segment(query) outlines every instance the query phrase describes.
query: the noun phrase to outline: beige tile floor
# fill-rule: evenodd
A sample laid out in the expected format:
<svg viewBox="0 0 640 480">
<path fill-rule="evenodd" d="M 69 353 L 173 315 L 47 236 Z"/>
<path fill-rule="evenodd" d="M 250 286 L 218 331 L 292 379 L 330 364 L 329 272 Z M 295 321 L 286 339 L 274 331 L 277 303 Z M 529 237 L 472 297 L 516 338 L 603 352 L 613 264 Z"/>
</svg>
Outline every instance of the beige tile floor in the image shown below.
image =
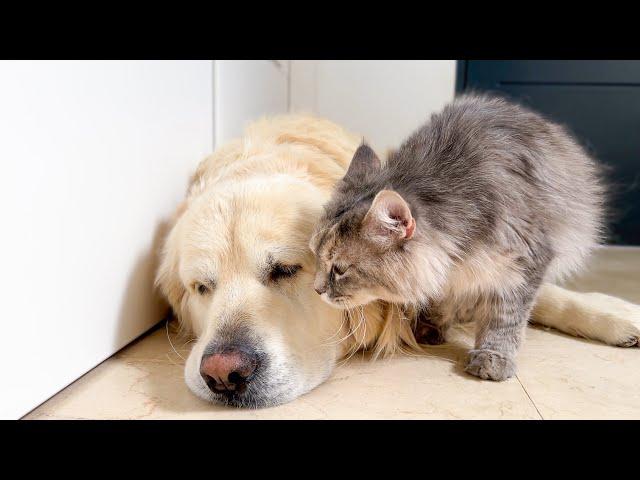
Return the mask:
<svg viewBox="0 0 640 480">
<path fill-rule="evenodd" d="M 519 375 L 503 383 L 484 382 L 464 374 L 460 365 L 470 341 L 468 334 L 460 331 L 450 346 L 432 351 L 433 357 L 400 357 L 372 363 L 359 358 L 337 369 L 328 381 L 311 392 L 286 405 L 260 410 L 243 410 L 211 405 L 198 399 L 189 392 L 182 379 L 182 359 L 175 354 L 168 343 L 166 330 L 162 327 L 134 343 L 101 364 L 26 416 L 27 419 L 579 419 L 599 419 L 640 418 L 640 348 L 622 349 L 574 338 L 552 331 L 530 327 L 519 360 Z M 593 260 L 591 269 L 568 286 L 581 291 L 598 291 L 613 294 L 640 304 L 640 249 L 608 248 L 600 251 Z M 190 345 L 182 345 L 177 349 L 185 358 Z"/>
</svg>

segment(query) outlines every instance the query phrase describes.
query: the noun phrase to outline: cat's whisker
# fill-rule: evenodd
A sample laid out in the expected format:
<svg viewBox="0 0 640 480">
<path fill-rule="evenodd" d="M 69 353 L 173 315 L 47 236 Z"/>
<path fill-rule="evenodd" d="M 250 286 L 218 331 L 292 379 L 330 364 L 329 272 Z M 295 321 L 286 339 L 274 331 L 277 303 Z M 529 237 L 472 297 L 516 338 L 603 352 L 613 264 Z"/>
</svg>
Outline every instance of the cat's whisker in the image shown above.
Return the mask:
<svg viewBox="0 0 640 480">
<path fill-rule="evenodd" d="M 353 309 L 360 313 L 360 319 L 356 328 L 353 333 L 354 335 L 354 342 L 351 355 L 349 356 L 347 360 L 353 356 L 357 352 L 365 347 L 366 335 L 366 319 L 363 311 L 357 310 L 357 308 L 350 305 L 352 310 Z M 359 331 L 362 326 L 364 331 L 361 336 L 361 339 L 358 343 L 356 333 L 360 332 Z"/>
<path fill-rule="evenodd" d="M 340 339 L 334 342 L 330 342 L 330 340 L 338 335 L 343 329 L 346 315 L 343 312 L 341 323 L 339 327 L 336 331 L 336 332 L 326 339 L 327 340 L 320 345 L 325 346 L 329 346 L 341 343 L 346 337 L 343 337 L 343 339 Z"/>
<path fill-rule="evenodd" d="M 326 343 L 325 345 L 329 346 L 330 345 L 337 345 L 341 343 L 350 337 L 352 334 L 351 330 L 349 328 L 349 332 L 343 337 L 335 341 Z M 349 313 L 348 314 L 348 310 L 345 310 L 345 312 L 343 315 L 343 320 L 341 325 L 341 329 L 343 328 L 344 324 L 344 322 Z"/>
<path fill-rule="evenodd" d="M 352 327 L 350 334 L 355 338 L 353 344 L 350 349 L 349 355 L 341 362 L 337 365 L 340 366 L 345 365 L 355 354 L 359 349 L 359 345 L 357 342 L 356 334 L 359 329 L 361 325 L 362 321 L 360 321 L 354 330 Z M 353 323 L 352 310 L 355 307 L 352 307 L 349 301 L 346 301 L 345 304 L 348 308 L 349 316 L 351 323 Z"/>
<path fill-rule="evenodd" d="M 364 308 L 363 306 L 359 306 L 359 311 L 361 319 L 362 324 L 363 323 L 364 327 L 364 331 L 362 339 L 362 345 L 361 347 L 363 351 L 366 349 L 367 329 L 367 323 L 364 312 Z"/>
</svg>

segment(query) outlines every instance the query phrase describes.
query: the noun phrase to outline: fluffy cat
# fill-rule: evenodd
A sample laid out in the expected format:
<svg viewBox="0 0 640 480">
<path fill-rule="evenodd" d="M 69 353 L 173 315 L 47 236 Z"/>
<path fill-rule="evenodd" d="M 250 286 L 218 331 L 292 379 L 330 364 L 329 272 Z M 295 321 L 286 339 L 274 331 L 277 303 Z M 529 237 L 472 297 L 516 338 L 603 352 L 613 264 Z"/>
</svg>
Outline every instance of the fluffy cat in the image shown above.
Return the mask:
<svg viewBox="0 0 640 480">
<path fill-rule="evenodd" d="M 428 343 L 442 343 L 447 328 L 455 322 L 476 321 L 475 348 L 470 351 L 466 371 L 483 379 L 503 380 L 515 374 L 515 357 L 538 290 L 542 282 L 555 280 L 580 268 L 588 254 L 602 239 L 605 191 L 599 166 L 564 128 L 523 107 L 499 98 L 481 95 L 460 96 L 411 135 L 383 164 L 369 146 L 360 145 L 344 178 L 339 183 L 309 244 L 318 261 L 314 288 L 326 302 L 343 309 L 380 300 L 418 308 L 417 338 Z"/>
</svg>

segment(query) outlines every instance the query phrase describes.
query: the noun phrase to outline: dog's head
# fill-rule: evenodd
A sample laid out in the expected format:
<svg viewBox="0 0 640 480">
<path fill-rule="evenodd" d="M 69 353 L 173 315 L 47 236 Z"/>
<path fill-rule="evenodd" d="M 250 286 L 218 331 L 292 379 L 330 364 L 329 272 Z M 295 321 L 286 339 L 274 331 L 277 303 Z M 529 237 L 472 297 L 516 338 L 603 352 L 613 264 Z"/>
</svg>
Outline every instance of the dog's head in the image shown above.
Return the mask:
<svg viewBox="0 0 640 480">
<path fill-rule="evenodd" d="M 161 288 L 183 321 L 190 326 L 197 339 L 185 366 L 186 382 L 193 392 L 204 399 L 240 406 L 260 407 L 286 402 L 319 384 L 330 374 L 341 347 L 329 339 L 340 327 L 341 314 L 321 301 L 313 290 L 314 258 L 307 246 L 309 237 L 321 210 L 324 197 L 308 183 L 289 175 L 270 175 L 265 177 L 255 176 L 230 182 L 221 182 L 191 200 L 167 238 L 158 277 Z"/>
<path fill-rule="evenodd" d="M 286 402 L 316 387 L 329 376 L 338 359 L 359 349 L 373 348 L 373 355 L 388 355 L 405 345 L 416 345 L 409 324 L 393 317 L 394 309 L 376 303 L 352 312 L 338 310 L 324 303 L 314 290 L 315 258 L 308 246 L 311 235 L 336 182 L 343 176 L 359 140 L 331 122 L 310 117 L 284 116 L 255 123 L 248 128 L 244 138 L 218 148 L 216 153 L 201 163 L 192 180 L 188 198 L 178 211 L 162 251 L 157 283 L 183 324 L 197 339 L 185 365 L 186 383 L 195 394 L 209 401 L 247 407 L 262 407 Z"/>
</svg>

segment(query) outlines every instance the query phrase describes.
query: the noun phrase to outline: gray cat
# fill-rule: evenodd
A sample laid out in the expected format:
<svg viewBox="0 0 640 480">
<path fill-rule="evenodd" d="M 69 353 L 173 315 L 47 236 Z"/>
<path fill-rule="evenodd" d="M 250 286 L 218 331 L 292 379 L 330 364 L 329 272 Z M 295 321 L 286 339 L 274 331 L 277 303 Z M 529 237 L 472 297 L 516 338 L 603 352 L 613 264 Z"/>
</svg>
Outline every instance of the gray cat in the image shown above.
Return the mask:
<svg viewBox="0 0 640 480">
<path fill-rule="evenodd" d="M 419 342 L 442 343 L 447 328 L 455 322 L 476 321 L 475 347 L 469 354 L 466 371 L 483 379 L 502 380 L 515 375 L 515 356 L 541 282 L 556 280 L 580 268 L 589 252 L 602 240 L 605 190 L 599 166 L 562 127 L 521 106 L 490 96 L 469 95 L 459 97 L 414 133 L 382 164 L 372 149 L 364 144 L 357 149 L 345 177 L 340 181 L 309 244 L 317 259 L 315 288 L 325 301 L 340 308 L 349 308 L 378 300 L 416 307 L 419 312 L 416 333 Z"/>
</svg>

